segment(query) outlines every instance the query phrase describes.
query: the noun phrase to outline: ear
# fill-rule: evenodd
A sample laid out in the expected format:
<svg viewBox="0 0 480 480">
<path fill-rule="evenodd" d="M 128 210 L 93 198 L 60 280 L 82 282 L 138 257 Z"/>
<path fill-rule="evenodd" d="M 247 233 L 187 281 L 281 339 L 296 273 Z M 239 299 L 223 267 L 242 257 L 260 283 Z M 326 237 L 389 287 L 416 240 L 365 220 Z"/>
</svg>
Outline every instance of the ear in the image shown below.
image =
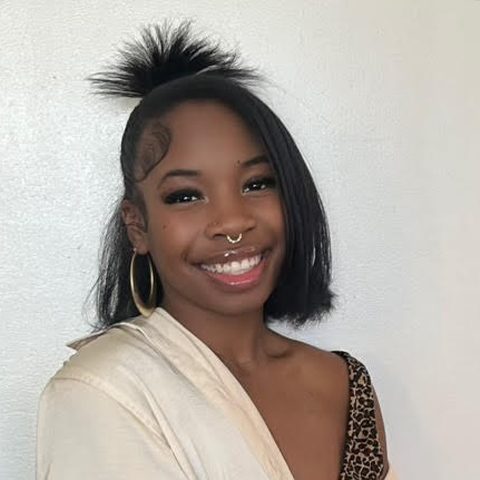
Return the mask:
<svg viewBox="0 0 480 480">
<path fill-rule="evenodd" d="M 146 229 L 145 227 L 146 223 L 144 218 L 138 206 L 129 200 L 123 200 L 121 204 L 121 214 L 127 230 L 127 234 L 132 246 L 139 254 L 144 255 L 149 251 Z"/>
</svg>

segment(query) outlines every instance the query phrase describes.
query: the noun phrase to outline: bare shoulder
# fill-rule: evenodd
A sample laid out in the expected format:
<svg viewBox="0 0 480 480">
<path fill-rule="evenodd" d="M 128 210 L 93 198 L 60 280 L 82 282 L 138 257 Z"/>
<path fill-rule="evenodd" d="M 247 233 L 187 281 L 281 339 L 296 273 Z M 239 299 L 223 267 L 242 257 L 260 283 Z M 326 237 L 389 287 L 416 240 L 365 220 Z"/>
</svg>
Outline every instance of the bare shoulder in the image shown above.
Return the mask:
<svg viewBox="0 0 480 480">
<path fill-rule="evenodd" d="M 320 374 L 333 386 L 348 386 L 348 368 L 346 363 L 339 355 L 299 341 L 299 348 L 306 370 L 316 377 Z"/>
<path fill-rule="evenodd" d="M 339 355 L 296 340 L 296 345 L 297 355 L 302 365 L 302 370 L 305 375 L 313 379 L 321 379 L 320 386 L 333 402 L 337 402 L 346 412 L 348 410 L 350 395 L 350 385 L 349 370 L 346 360 Z M 384 469 L 382 476 L 382 480 L 387 475 L 389 468 L 386 434 L 380 403 L 372 382 L 372 388 L 376 423 L 380 444 L 382 448 Z"/>
<path fill-rule="evenodd" d="M 341 410 L 348 410 L 349 390 L 349 374 L 348 367 L 345 361 L 338 355 L 297 340 L 290 339 L 294 355 L 293 355 L 296 374 L 308 384 L 325 399 L 334 404 L 341 406 Z"/>
</svg>

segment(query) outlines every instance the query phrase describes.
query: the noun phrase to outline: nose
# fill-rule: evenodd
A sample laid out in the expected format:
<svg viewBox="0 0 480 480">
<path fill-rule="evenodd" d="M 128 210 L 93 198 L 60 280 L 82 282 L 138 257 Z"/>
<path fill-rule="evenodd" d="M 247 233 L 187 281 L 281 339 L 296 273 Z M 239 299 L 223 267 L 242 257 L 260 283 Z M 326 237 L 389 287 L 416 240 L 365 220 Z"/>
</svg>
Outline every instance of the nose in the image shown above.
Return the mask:
<svg viewBox="0 0 480 480">
<path fill-rule="evenodd" d="M 236 238 L 240 233 L 244 234 L 250 230 L 254 229 L 256 225 L 256 221 L 254 213 L 252 209 L 243 198 L 235 197 L 237 198 L 225 198 L 210 205 L 207 225 L 205 231 L 206 237 L 213 239 L 217 236 L 224 236 L 228 235 Z"/>
</svg>

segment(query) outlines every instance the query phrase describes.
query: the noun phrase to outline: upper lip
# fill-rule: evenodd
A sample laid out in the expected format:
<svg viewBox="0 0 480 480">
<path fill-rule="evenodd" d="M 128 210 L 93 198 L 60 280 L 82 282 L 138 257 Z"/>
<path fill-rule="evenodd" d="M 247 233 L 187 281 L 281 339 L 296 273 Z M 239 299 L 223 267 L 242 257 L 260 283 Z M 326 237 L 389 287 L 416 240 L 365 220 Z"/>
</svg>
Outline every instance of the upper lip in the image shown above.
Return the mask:
<svg viewBox="0 0 480 480">
<path fill-rule="evenodd" d="M 230 249 L 216 252 L 209 256 L 205 258 L 197 264 L 208 264 L 223 263 L 233 261 L 240 261 L 244 259 L 252 257 L 263 253 L 267 248 L 261 248 L 257 246 L 252 245 L 250 246 L 244 246 L 234 249 Z"/>
</svg>

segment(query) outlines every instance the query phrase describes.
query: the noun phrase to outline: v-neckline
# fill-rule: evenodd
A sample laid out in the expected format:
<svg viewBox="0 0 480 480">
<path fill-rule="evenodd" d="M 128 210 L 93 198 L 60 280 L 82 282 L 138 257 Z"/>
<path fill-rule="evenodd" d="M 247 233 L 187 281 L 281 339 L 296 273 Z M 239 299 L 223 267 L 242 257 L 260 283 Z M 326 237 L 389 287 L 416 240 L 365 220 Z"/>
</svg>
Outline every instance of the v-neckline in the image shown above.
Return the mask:
<svg viewBox="0 0 480 480">
<path fill-rule="evenodd" d="M 254 420 L 258 428 L 262 429 L 264 434 L 268 440 L 268 446 L 272 451 L 273 456 L 278 458 L 272 458 L 277 461 L 281 464 L 274 465 L 278 468 L 280 465 L 286 477 L 282 477 L 282 480 L 295 480 L 295 479 L 281 450 L 276 442 L 270 429 L 255 403 L 250 396 L 244 387 L 240 382 L 214 351 L 203 341 L 187 328 L 167 311 L 161 307 L 157 307 L 153 314 L 158 313 L 162 318 L 166 318 L 185 334 L 201 346 L 215 361 L 219 365 L 223 372 L 231 381 L 236 388 L 243 396 L 250 409 L 257 418 Z M 249 444 L 250 442 L 248 432 L 244 432 L 244 426 L 233 419 L 237 426 L 243 433 Z"/>
<path fill-rule="evenodd" d="M 284 469 L 289 476 L 291 480 L 296 480 L 290 468 L 266 421 L 255 403 L 246 389 L 216 353 L 203 341 L 187 328 L 167 311 L 160 306 L 154 311 L 162 317 L 166 318 L 184 333 L 197 342 L 214 357 L 225 373 L 235 385 L 237 389 L 241 391 L 250 408 L 255 414 L 261 427 L 267 435 L 267 436 L 276 456 L 280 459 Z M 337 351 L 331 351 L 343 359 L 347 365 L 349 376 L 349 402 L 347 419 L 347 423 L 345 429 L 345 439 L 342 450 L 341 466 L 339 480 L 346 468 L 346 460 L 347 446 L 351 440 L 348 435 L 349 429 L 352 419 L 353 411 L 351 399 L 352 389 L 352 381 L 350 377 L 350 366 L 346 359 L 342 354 L 347 352 Z M 237 424 L 240 429 L 242 430 L 242 424 Z"/>
</svg>

